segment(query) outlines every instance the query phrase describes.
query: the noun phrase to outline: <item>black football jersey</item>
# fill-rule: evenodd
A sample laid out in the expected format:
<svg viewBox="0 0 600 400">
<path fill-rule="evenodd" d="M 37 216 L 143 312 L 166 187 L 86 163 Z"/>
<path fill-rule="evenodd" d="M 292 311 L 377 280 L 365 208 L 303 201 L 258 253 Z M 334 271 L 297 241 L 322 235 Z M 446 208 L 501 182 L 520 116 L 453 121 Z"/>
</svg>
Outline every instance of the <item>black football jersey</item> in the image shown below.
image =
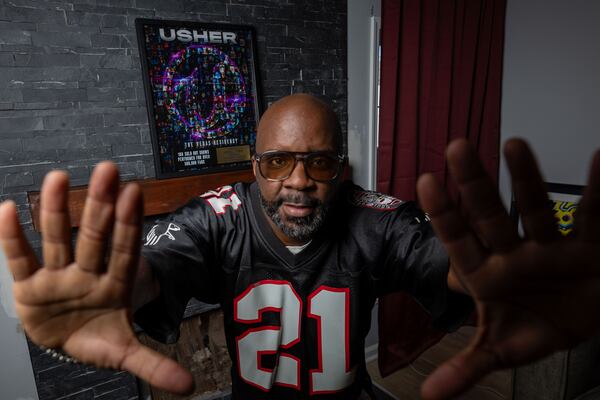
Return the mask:
<svg viewBox="0 0 600 400">
<path fill-rule="evenodd" d="M 175 342 L 179 336 L 178 328 L 188 301 L 193 297 L 204 303 L 221 304 L 228 349 L 232 360 L 233 399 L 355 399 L 369 382 L 364 360 L 364 339 L 370 327 L 371 310 L 378 295 L 396 291 L 407 291 L 430 312 L 437 323 L 450 328 L 457 326 L 470 312 L 470 303 L 447 289 L 448 258 L 440 243 L 434 235 L 426 215 L 411 202 L 403 202 L 393 197 L 363 190 L 346 181 L 340 188 L 328 215 L 326 224 L 300 253 L 293 255 L 275 235 L 262 209 L 257 184 L 235 184 L 204 193 L 152 227 L 147 234 L 142 253 L 160 283 L 160 297 L 138 311 L 134 320 L 151 336 L 164 342 Z"/>
</svg>

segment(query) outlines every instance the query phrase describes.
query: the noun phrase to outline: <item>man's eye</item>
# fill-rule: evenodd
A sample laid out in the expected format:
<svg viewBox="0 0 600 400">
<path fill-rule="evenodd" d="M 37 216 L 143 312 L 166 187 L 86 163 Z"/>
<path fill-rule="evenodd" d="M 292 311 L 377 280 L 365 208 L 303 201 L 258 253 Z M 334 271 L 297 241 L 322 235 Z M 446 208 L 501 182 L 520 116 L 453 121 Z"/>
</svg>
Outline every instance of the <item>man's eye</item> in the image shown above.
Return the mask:
<svg viewBox="0 0 600 400">
<path fill-rule="evenodd" d="M 332 163 L 328 158 L 324 157 L 314 157 L 310 162 L 310 164 L 314 167 L 321 169 L 326 168 L 330 168 Z"/>
<path fill-rule="evenodd" d="M 268 160 L 268 163 L 269 167 L 276 168 L 281 168 L 286 166 L 287 165 L 287 161 L 284 158 L 280 157 L 273 157 Z"/>
</svg>

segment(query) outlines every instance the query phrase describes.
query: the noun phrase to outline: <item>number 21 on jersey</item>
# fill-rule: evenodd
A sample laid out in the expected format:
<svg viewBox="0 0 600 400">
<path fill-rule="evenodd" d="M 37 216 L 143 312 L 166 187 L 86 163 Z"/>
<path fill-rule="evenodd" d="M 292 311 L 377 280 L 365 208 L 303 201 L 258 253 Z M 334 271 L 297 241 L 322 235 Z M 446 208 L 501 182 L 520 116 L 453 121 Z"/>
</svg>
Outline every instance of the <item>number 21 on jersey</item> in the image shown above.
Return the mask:
<svg viewBox="0 0 600 400">
<path fill-rule="evenodd" d="M 285 351 L 301 341 L 302 301 L 288 281 L 264 280 L 252 285 L 234 300 L 234 321 L 247 324 L 262 322 L 262 314 L 269 311 L 280 313 L 280 325 L 271 325 L 248 329 L 236 338 L 239 376 L 247 383 L 264 391 L 269 391 L 274 384 L 300 390 L 300 380 L 301 360 Z M 350 385 L 354 380 L 356 368 L 350 368 L 349 351 L 349 289 L 321 286 L 307 298 L 307 316 L 316 320 L 318 347 L 318 367 L 309 371 L 310 394 L 322 394 L 340 391 Z M 278 354 L 276 367 L 272 369 L 261 366 L 262 355 Z"/>
</svg>

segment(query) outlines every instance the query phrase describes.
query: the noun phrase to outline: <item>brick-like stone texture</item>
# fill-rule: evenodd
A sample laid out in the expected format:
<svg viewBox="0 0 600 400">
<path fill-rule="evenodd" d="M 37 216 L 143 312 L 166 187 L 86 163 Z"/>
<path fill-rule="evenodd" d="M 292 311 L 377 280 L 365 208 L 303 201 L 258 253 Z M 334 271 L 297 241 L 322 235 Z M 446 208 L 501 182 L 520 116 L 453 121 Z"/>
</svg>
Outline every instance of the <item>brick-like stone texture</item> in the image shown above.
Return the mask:
<svg viewBox="0 0 600 400">
<path fill-rule="evenodd" d="M 73 185 L 87 184 L 93 166 L 103 159 L 111 159 L 118 164 L 124 180 L 141 179 L 155 176 L 134 21 L 139 17 L 253 25 L 256 29 L 262 102 L 266 106 L 282 96 L 297 92 L 308 92 L 329 98 L 339 115 L 345 132 L 346 122 L 346 1 L 337 0 L 65 0 L 0 0 L 0 201 L 11 199 L 15 201 L 26 236 L 40 256 L 40 236 L 33 230 L 26 193 L 40 188 L 43 177 L 50 170 L 60 168 L 69 172 Z M 40 399 L 128 399 L 138 397 L 134 379 L 128 374 L 62 365 L 45 356 L 32 344 L 31 353 Z"/>
</svg>

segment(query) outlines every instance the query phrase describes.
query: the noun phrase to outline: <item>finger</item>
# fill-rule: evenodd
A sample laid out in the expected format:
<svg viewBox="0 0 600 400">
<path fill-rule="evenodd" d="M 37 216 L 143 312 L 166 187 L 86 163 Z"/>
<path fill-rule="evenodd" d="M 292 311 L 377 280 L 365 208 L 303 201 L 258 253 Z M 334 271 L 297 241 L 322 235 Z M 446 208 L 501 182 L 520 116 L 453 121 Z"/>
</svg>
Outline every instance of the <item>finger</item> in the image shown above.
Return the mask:
<svg viewBox="0 0 600 400">
<path fill-rule="evenodd" d="M 71 227 L 68 209 L 68 190 L 69 182 L 67 174 L 61 171 L 52 171 L 46 175 L 42 187 L 40 204 L 41 202 L 40 220 L 42 236 L 42 242 L 44 266 L 51 269 L 55 269 L 64 267 L 72 262 L 71 235 Z"/>
<path fill-rule="evenodd" d="M 548 198 L 541 174 L 534 157 L 528 145 L 522 139 L 511 139 L 505 144 L 504 153 L 511 174 L 513 191 L 524 230 L 528 238 L 543 243 L 558 238 L 559 234 L 553 214 L 549 204 Z"/>
<path fill-rule="evenodd" d="M 141 244 L 141 227 L 143 215 L 143 207 L 142 194 L 139 186 L 132 184 L 128 184 L 123 190 L 119 196 L 116 208 L 116 221 L 113 234 L 112 247 L 108 269 L 109 275 L 117 280 L 130 284 L 134 276 L 139 256 Z"/>
<path fill-rule="evenodd" d="M 519 238 L 513 222 L 508 215 L 500 199 L 496 186 L 488 176 L 475 152 L 466 140 L 457 140 L 448 145 L 447 156 L 450 171 L 458 186 L 463 204 L 469 215 L 473 228 L 483 243 L 495 252 L 508 252 L 518 243 Z"/>
<path fill-rule="evenodd" d="M 588 184 L 584 191 L 584 194 L 581 200 L 576 214 L 576 218 L 575 222 L 577 231 L 577 235 L 586 241 L 592 242 L 596 242 L 600 241 L 600 207 L 597 206 L 600 204 L 600 150 L 594 155 L 590 169 L 588 180 Z"/>
<path fill-rule="evenodd" d="M 489 372 L 499 367 L 498 359 L 491 353 L 478 349 L 466 349 L 439 367 L 426 379 L 421 388 L 421 395 L 424 400 L 433 400 L 453 398 L 467 390 Z"/>
<path fill-rule="evenodd" d="M 78 235 L 76 247 L 76 262 L 81 269 L 95 273 L 102 272 L 105 260 L 106 241 L 112 229 L 114 221 L 115 200 L 117 195 L 119 181 L 118 176 L 118 171 L 115 165 L 109 162 L 104 162 L 97 165 L 91 177 Z"/>
<path fill-rule="evenodd" d="M 8 266 L 16 282 L 27 278 L 35 272 L 39 268 L 39 264 L 34 253 L 24 235 L 19 222 L 15 203 L 11 201 L 5 201 L 0 206 L 0 241 L 7 260 Z"/>
<path fill-rule="evenodd" d="M 473 271 L 485 261 L 487 253 L 473 234 L 468 228 L 467 224 L 452 203 L 443 189 L 431 174 L 425 174 L 420 177 L 417 183 L 417 191 L 421 206 L 429 214 L 434 230 L 444 245 L 453 264 L 457 268 L 459 273 L 467 274 Z"/>
<path fill-rule="evenodd" d="M 173 360 L 150 349 L 137 343 L 130 349 L 120 368 L 127 370 L 146 381 L 151 385 L 159 389 L 182 395 L 192 394 L 194 387 L 194 383 L 192 375 Z"/>
</svg>

